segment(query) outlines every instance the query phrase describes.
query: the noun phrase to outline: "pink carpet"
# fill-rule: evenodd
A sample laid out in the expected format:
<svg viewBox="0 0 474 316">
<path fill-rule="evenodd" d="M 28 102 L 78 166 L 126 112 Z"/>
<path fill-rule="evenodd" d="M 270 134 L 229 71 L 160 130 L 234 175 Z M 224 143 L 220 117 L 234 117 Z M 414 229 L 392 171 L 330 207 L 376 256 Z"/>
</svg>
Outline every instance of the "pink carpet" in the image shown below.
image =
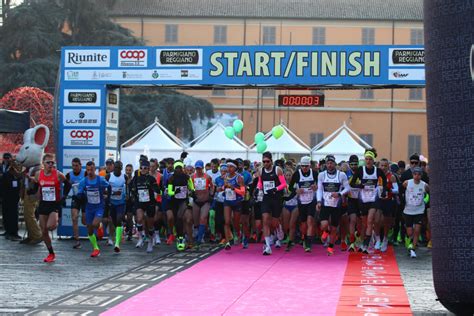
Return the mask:
<svg viewBox="0 0 474 316">
<path fill-rule="evenodd" d="M 245 250 L 236 247 L 229 252 L 223 251 L 200 262 L 192 267 L 121 303 L 101 315 L 289 315 L 335 315 L 348 258 L 347 253 L 341 253 L 338 247 L 335 256 L 328 257 L 322 246 L 316 245 L 311 254 L 306 254 L 300 246 L 288 253 L 283 250 L 275 250 L 271 256 L 261 256 L 261 245 L 251 245 L 250 249 Z"/>
</svg>

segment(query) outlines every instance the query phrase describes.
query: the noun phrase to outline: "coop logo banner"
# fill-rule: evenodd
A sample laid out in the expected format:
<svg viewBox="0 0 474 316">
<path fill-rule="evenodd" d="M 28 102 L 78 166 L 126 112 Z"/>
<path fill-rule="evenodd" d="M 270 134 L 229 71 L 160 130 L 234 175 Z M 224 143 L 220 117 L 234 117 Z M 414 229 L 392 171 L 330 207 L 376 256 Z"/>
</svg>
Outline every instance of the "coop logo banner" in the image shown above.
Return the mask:
<svg viewBox="0 0 474 316">
<path fill-rule="evenodd" d="M 168 49 L 156 49 L 156 56 L 157 60 L 156 63 L 157 67 L 170 67 L 191 66 L 202 67 L 202 63 L 203 49 L 184 49 L 170 48 Z"/>
<path fill-rule="evenodd" d="M 63 146 L 74 146 L 85 147 L 100 146 L 100 129 L 86 129 L 88 128 L 81 129 L 63 129 Z"/>
<path fill-rule="evenodd" d="M 84 50 L 65 50 L 65 68 L 106 68 L 110 67 L 110 50 L 106 49 L 86 49 Z"/>
<path fill-rule="evenodd" d="M 76 126 L 97 127 L 101 127 L 101 110 L 63 110 L 63 126 L 67 127 L 68 126 Z"/>
<path fill-rule="evenodd" d="M 118 67 L 143 68 L 147 67 L 148 49 L 119 49 L 118 52 Z"/>
</svg>

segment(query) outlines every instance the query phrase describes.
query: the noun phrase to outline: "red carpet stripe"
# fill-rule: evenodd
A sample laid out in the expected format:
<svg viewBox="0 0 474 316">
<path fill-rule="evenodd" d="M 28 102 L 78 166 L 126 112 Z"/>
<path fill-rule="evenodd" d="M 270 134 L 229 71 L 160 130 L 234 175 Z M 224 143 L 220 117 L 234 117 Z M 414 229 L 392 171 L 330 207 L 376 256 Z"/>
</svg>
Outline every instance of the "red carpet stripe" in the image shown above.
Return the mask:
<svg viewBox="0 0 474 316">
<path fill-rule="evenodd" d="M 385 315 L 412 315 L 407 295 L 400 274 L 393 249 L 389 247 L 388 251 L 383 254 L 379 253 L 368 255 L 357 253 L 351 253 L 349 259 L 343 282 L 336 314 L 342 316 L 351 315 L 349 316 L 362 315 L 368 316 Z"/>
</svg>

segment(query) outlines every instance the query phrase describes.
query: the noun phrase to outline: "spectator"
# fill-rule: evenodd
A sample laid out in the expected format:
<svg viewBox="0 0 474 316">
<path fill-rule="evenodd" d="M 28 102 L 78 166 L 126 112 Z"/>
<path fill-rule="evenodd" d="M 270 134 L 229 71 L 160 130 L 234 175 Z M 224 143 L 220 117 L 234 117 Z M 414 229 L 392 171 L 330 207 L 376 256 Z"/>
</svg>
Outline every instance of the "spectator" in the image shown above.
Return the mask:
<svg viewBox="0 0 474 316">
<path fill-rule="evenodd" d="M 13 241 L 17 241 L 22 239 L 18 234 L 18 206 L 21 180 L 21 176 L 12 166 L 12 155 L 9 153 L 4 153 L 0 173 L 1 173 L 0 177 L 1 181 L 0 190 L 2 197 L 2 201 L 3 223 L 5 231 L 5 238 Z"/>
</svg>

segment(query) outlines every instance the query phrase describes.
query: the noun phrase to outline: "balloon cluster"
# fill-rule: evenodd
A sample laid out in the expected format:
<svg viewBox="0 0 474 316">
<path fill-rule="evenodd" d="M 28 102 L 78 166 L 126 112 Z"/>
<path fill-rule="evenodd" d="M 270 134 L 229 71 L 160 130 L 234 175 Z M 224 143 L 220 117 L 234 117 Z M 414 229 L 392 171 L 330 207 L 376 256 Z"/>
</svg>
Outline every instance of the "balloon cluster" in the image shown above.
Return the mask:
<svg viewBox="0 0 474 316">
<path fill-rule="evenodd" d="M 258 132 L 255 136 L 254 141 L 255 139 L 256 148 L 257 152 L 261 154 L 265 152 L 267 148 L 267 144 L 265 141 L 265 136 L 262 132 Z M 272 128 L 272 135 L 275 139 L 279 139 L 284 133 L 284 129 L 281 125 L 277 125 Z"/>
<path fill-rule="evenodd" d="M 244 124 L 242 120 L 238 119 L 233 122 L 233 126 L 229 126 L 225 128 L 225 134 L 229 139 L 233 139 L 236 133 L 240 133 L 243 130 Z"/>
</svg>

